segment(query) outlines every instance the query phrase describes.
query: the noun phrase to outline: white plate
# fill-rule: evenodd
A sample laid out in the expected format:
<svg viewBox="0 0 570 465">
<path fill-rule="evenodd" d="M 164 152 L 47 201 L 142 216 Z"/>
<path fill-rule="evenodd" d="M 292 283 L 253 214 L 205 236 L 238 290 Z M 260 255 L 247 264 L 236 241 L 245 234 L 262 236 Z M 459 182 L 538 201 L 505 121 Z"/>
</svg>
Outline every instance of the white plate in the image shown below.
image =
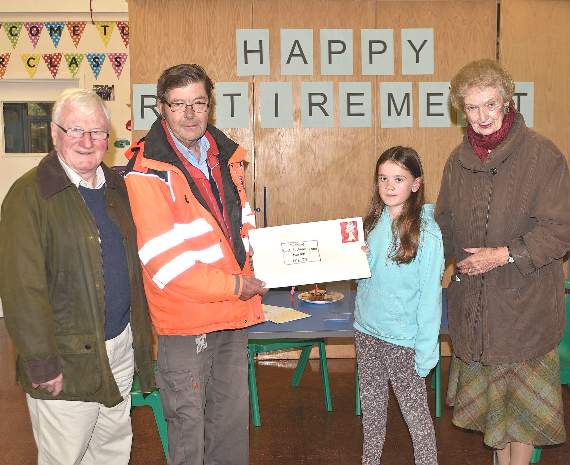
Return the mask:
<svg viewBox="0 0 570 465">
<path fill-rule="evenodd" d="M 314 304 L 326 304 L 336 302 L 344 298 L 344 296 L 342 293 L 335 291 L 326 292 L 323 300 L 312 300 L 312 296 L 311 292 L 303 292 L 298 295 L 299 299 L 306 302 Z"/>
</svg>

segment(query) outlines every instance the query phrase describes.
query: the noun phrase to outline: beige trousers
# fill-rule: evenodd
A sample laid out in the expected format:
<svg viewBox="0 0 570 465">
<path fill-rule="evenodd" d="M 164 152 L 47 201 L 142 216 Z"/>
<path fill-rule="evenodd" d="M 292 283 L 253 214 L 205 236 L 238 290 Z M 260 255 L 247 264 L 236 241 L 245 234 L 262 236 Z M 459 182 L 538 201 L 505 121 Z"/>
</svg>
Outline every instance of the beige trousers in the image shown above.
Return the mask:
<svg viewBox="0 0 570 465">
<path fill-rule="evenodd" d="M 89 402 L 58 400 L 41 400 L 26 396 L 35 440 L 38 448 L 38 465 L 95 465 L 100 464 L 127 465 L 129 461 L 132 438 L 130 415 L 130 393 L 134 371 L 134 357 L 130 324 L 121 334 L 106 342 L 107 353 L 113 374 L 123 398 L 122 402 L 111 408 L 95 402 Z"/>
</svg>

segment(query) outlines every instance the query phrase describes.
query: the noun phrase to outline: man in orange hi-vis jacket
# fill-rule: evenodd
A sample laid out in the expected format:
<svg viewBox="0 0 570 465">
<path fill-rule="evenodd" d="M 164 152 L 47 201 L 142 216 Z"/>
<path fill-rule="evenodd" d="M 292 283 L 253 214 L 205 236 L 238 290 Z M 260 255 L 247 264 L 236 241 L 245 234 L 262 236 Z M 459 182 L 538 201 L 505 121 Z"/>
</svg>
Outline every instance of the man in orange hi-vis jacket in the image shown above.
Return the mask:
<svg viewBox="0 0 570 465">
<path fill-rule="evenodd" d="M 168 425 L 169 465 L 247 465 L 249 461 L 247 362 L 247 334 L 244 328 L 264 320 L 260 298 L 266 291 L 265 284 L 253 276 L 247 232 L 255 226 L 254 215 L 246 198 L 244 179 L 245 150 L 208 123 L 213 84 L 202 67 L 194 64 L 181 64 L 165 70 L 157 82 L 158 107 L 161 114 L 144 139 L 133 145 L 126 154 L 129 160 L 125 178 L 138 235 L 139 256 L 142 263 L 145 288 L 153 324 L 158 335 L 158 357 L 157 380 Z"/>
</svg>

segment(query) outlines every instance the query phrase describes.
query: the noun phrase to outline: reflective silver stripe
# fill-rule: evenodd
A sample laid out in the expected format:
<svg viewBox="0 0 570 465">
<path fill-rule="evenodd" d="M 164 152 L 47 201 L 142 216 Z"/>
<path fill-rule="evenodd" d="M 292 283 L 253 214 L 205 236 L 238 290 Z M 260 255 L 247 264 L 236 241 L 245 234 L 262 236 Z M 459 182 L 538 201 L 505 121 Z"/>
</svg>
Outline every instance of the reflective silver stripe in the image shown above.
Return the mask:
<svg viewBox="0 0 570 465">
<path fill-rule="evenodd" d="M 178 276 L 192 267 L 198 262 L 210 264 L 215 262 L 223 258 L 223 252 L 218 242 L 217 244 L 202 250 L 184 252 L 160 268 L 157 273 L 153 276 L 153 280 L 160 289 L 162 289 L 171 281 Z"/>
<path fill-rule="evenodd" d="M 171 178 L 172 174 L 172 172 L 170 171 L 168 171 L 168 184 L 167 182 L 171 195 L 173 203 L 174 202 L 176 202 L 176 198 L 174 192 Z"/>
<path fill-rule="evenodd" d="M 248 237 L 242 237 L 242 242 L 243 242 L 246 253 L 249 251 L 250 246 Z"/>
<path fill-rule="evenodd" d="M 255 221 L 255 216 L 253 212 L 249 203 L 247 201 L 242 209 L 242 224 L 250 224 L 255 227 L 256 226 Z"/>
<path fill-rule="evenodd" d="M 184 240 L 197 237 L 213 230 L 212 226 L 202 217 L 190 223 L 180 224 L 174 224 L 172 229 L 150 240 L 139 249 L 139 256 L 143 264 L 147 264 L 151 259 L 168 250 L 181 244 Z"/>
</svg>

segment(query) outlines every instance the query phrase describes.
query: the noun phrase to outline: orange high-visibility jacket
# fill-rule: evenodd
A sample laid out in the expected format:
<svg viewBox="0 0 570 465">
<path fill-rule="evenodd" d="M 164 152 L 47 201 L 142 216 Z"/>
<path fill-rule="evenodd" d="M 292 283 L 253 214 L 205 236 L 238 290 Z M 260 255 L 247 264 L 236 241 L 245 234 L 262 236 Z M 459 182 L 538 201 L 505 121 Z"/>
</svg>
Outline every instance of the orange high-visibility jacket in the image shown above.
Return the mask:
<svg viewBox="0 0 570 465">
<path fill-rule="evenodd" d="M 238 275 L 253 275 L 247 232 L 255 226 L 255 217 L 246 198 L 244 178 L 245 150 L 213 126 L 208 125 L 207 134 L 210 141 L 218 148 L 227 220 L 230 230 L 231 242 L 225 235 L 167 138 L 161 121 L 157 120 L 145 138 L 132 146 L 126 153 L 130 160 L 125 177 L 134 220 L 136 225 L 140 260 L 142 264 L 144 283 L 152 321 L 157 333 L 161 335 L 196 335 L 218 330 L 242 328 L 264 321 L 260 297 L 256 296 L 246 301 L 239 300 L 241 281 Z"/>
</svg>

